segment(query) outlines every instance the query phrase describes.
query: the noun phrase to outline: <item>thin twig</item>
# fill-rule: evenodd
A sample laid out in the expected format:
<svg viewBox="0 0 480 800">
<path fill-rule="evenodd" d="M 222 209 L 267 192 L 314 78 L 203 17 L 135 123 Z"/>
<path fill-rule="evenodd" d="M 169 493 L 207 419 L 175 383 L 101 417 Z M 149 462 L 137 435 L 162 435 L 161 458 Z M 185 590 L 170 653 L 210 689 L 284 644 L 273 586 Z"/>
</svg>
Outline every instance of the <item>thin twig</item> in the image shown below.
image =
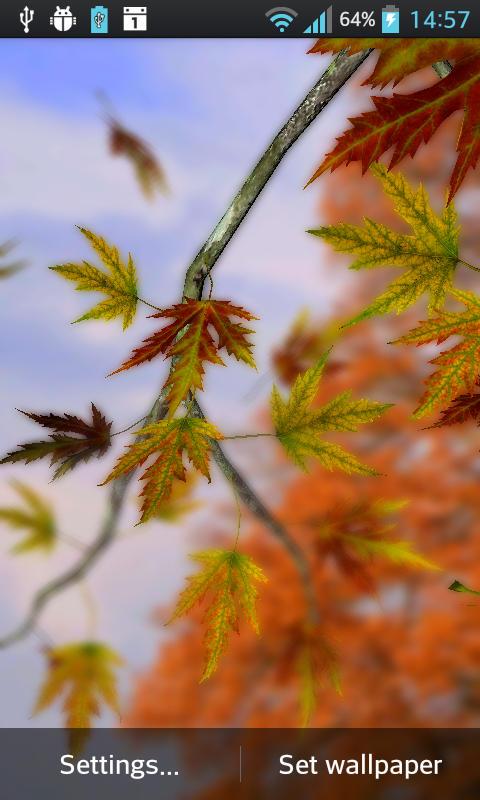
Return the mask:
<svg viewBox="0 0 480 800">
<path fill-rule="evenodd" d="M 350 56 L 343 52 L 334 58 L 327 69 L 274 139 L 250 174 L 225 213 L 187 270 L 182 297 L 186 299 L 201 299 L 204 282 L 256 200 L 288 151 L 370 54 L 371 49 Z M 75 565 L 36 593 L 26 617 L 18 627 L 0 641 L 0 650 L 21 639 L 31 632 L 42 611 L 52 597 L 78 581 L 91 569 L 116 537 L 118 523 L 128 486 L 136 473 L 132 472 L 113 481 L 109 496 L 106 516 L 98 536 Z M 285 546 L 297 563 L 303 582 L 309 585 L 309 575 L 303 574 L 294 542 L 293 551 L 291 541 L 285 539 L 284 530 L 269 514 L 222 452 L 214 449 L 214 455 L 221 468 L 236 475 L 242 499 L 269 528 Z M 166 416 L 167 410 L 161 393 L 156 399 L 147 418 L 147 422 L 158 420 Z"/>
<path fill-rule="evenodd" d="M 235 489 L 240 499 L 255 517 L 261 521 L 289 553 L 297 569 L 304 589 L 308 622 L 318 624 L 318 610 L 315 591 L 308 562 L 304 553 L 297 543 L 290 535 L 286 529 L 271 513 L 238 470 L 227 457 L 218 441 L 210 440 L 211 448 L 213 457 L 217 465 L 227 480 Z M 192 414 L 200 418 L 204 418 L 203 411 L 195 399 L 192 405 Z"/>
<path fill-rule="evenodd" d="M 97 538 L 88 546 L 80 559 L 70 568 L 61 575 L 48 583 L 34 595 L 30 608 L 25 618 L 20 625 L 0 641 L 0 650 L 22 639 L 34 629 L 41 613 L 52 597 L 80 581 L 94 566 L 98 560 L 115 538 L 117 534 L 117 526 L 129 483 L 133 478 L 134 472 L 121 477 L 114 482 L 110 491 L 106 515 Z M 153 422 L 165 413 L 161 394 L 155 402 L 147 418 L 147 422 Z"/>
</svg>

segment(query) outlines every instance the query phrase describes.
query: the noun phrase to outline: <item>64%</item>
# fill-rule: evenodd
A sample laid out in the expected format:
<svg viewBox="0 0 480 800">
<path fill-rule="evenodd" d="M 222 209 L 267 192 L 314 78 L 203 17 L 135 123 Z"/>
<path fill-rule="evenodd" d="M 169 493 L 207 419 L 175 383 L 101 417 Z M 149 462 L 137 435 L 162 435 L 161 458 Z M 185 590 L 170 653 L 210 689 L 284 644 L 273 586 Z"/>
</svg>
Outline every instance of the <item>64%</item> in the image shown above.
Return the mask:
<svg viewBox="0 0 480 800">
<path fill-rule="evenodd" d="M 352 25 L 359 27 L 375 27 L 375 17 L 373 11 L 357 11 L 353 12 L 345 11 L 340 14 L 340 22 L 341 26 L 346 27 Z"/>
</svg>

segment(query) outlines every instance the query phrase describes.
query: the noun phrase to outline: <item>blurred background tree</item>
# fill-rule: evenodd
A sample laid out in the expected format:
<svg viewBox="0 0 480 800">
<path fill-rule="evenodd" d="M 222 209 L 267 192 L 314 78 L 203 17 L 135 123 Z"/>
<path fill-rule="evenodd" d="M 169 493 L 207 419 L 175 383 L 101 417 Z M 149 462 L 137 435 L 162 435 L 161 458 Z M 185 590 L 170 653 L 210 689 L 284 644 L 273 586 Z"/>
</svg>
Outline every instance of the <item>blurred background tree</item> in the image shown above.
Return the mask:
<svg viewBox="0 0 480 800">
<path fill-rule="evenodd" d="M 384 418 L 355 437 L 356 452 L 383 473 L 376 481 L 317 470 L 299 477 L 273 449 L 266 457 L 264 443 L 248 450 L 252 472 L 258 459 L 270 461 L 269 480 L 263 491 L 279 517 L 308 554 L 314 576 L 321 621 L 317 631 L 304 628 L 304 601 L 297 574 L 287 556 L 256 521 L 245 522 L 241 549 L 253 557 L 270 579 L 260 596 L 261 640 L 246 628 L 233 640 L 213 681 L 199 685 L 197 665 L 202 658 L 202 611 L 175 628 L 161 645 L 154 663 L 136 682 L 124 725 L 143 727 L 259 726 L 268 727 L 297 726 L 308 719 L 313 726 L 477 726 L 480 719 L 478 604 L 471 597 L 446 591 L 453 577 L 480 588 L 480 437 L 473 422 L 456 428 L 428 429 L 411 418 L 432 354 L 409 348 L 384 344 L 405 331 L 424 314 L 419 307 L 402 321 L 377 319 L 343 333 L 334 348 L 319 397 L 321 403 L 343 390 L 397 404 Z M 288 386 L 336 337 L 342 318 L 352 314 L 388 280 L 375 271 L 347 274 L 347 260 L 325 250 L 331 271 L 345 271 L 345 290 L 330 319 L 315 320 L 315 307 L 310 308 L 311 316 L 300 316 L 271 357 L 276 379 Z M 374 178 L 362 175 L 357 164 L 324 177 L 318 211 L 321 224 L 358 222 L 367 214 L 401 231 L 397 218 Z M 458 120 L 454 117 L 439 130 L 430 146 L 401 168 L 412 182 L 424 181 L 435 208 L 440 208 L 455 155 L 452 145 Z M 474 198 L 478 198 L 478 172 L 472 172 L 458 200 L 464 258 L 480 258 Z M 213 535 L 204 533 L 204 545 L 226 545 L 230 540 L 231 528 L 212 514 Z M 416 570 L 407 565 L 410 547 L 445 571 Z M 342 696 L 327 686 L 337 678 L 337 659 L 340 667 Z M 155 613 L 160 625 L 168 617 L 168 609 Z M 393 548 L 378 542 L 403 543 Z M 413 79 L 425 83 L 425 74 Z"/>
</svg>

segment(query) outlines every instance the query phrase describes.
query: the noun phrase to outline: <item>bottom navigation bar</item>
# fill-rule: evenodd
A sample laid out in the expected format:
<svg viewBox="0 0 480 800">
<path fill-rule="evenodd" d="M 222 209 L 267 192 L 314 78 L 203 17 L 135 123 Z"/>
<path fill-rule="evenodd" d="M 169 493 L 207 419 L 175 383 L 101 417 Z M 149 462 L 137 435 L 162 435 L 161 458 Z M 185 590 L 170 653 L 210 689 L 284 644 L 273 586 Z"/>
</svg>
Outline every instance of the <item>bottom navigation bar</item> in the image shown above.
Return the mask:
<svg viewBox="0 0 480 800">
<path fill-rule="evenodd" d="M 108 799 L 123 800 L 128 798 L 157 799 L 240 800 L 244 798 L 291 800 L 293 791 L 302 800 L 321 798 L 349 800 L 404 798 L 411 800 L 478 797 L 480 789 L 480 730 L 377 729 L 281 730 L 268 729 L 256 730 L 166 730 L 98 729 L 92 732 L 28 729 L 4 730 L 0 730 L 0 763 L 3 797 L 10 799 L 37 797 L 53 800 Z"/>
</svg>

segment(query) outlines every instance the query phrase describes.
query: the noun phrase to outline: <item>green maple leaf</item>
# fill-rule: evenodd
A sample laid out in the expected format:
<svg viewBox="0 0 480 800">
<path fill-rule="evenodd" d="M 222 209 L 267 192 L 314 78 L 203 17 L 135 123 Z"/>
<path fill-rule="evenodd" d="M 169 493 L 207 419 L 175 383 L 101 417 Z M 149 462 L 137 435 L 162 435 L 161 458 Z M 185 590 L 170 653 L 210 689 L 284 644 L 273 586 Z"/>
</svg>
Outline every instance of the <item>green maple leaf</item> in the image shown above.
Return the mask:
<svg viewBox="0 0 480 800">
<path fill-rule="evenodd" d="M 456 212 L 453 203 L 445 207 L 440 217 L 431 208 L 426 192 L 422 185 L 415 192 L 401 174 L 391 174 L 381 163 L 371 167 L 372 171 L 380 181 L 387 196 L 391 197 L 396 211 L 412 228 L 412 234 L 400 234 L 369 218 L 365 218 L 363 227 L 346 224 L 324 227 L 309 232 L 324 239 L 338 252 L 350 254 L 356 257 L 350 268 L 356 270 L 384 267 L 404 267 L 405 271 L 369 306 L 345 325 L 349 326 L 377 315 L 393 312 L 400 314 L 419 300 L 422 295 L 427 294 L 430 313 L 443 307 L 447 293 L 451 289 L 455 269 L 459 261 L 458 248 L 459 229 Z"/>
<path fill-rule="evenodd" d="M 126 263 L 122 260 L 117 249 L 109 244 L 101 237 L 84 228 L 79 227 L 80 232 L 85 236 L 100 259 L 106 270 L 102 270 L 86 261 L 79 263 L 70 263 L 54 266 L 50 268 L 66 279 L 77 283 L 76 290 L 97 292 L 106 295 L 106 299 L 101 301 L 89 311 L 74 321 L 78 322 L 90 319 L 102 319 L 107 321 L 119 317 L 123 317 L 123 330 L 131 325 L 135 315 L 138 299 L 137 275 L 135 266 L 130 253 Z"/>
<path fill-rule="evenodd" d="M 318 459 L 323 466 L 330 470 L 339 469 L 349 474 L 354 473 L 369 475 L 377 475 L 375 470 L 363 464 L 353 455 L 336 444 L 324 440 L 323 433 L 331 431 L 356 431 L 359 425 L 374 421 L 392 406 L 364 399 L 353 399 L 350 392 L 343 392 L 321 408 L 314 409 L 310 407 L 317 394 L 322 374 L 328 356 L 327 352 L 317 364 L 298 376 L 294 383 L 287 401 L 283 400 L 277 388 L 273 387 L 271 401 L 272 416 L 277 438 L 293 461 L 302 469 L 306 470 L 306 460 L 310 457 Z"/>
<path fill-rule="evenodd" d="M 4 522 L 7 526 L 15 530 L 21 531 L 26 535 L 12 549 L 13 553 L 19 554 L 37 550 L 50 551 L 57 542 L 57 527 L 53 511 L 50 505 L 32 489 L 19 481 L 12 481 L 13 487 L 23 501 L 23 507 L 0 507 L 0 522 Z"/>
</svg>

